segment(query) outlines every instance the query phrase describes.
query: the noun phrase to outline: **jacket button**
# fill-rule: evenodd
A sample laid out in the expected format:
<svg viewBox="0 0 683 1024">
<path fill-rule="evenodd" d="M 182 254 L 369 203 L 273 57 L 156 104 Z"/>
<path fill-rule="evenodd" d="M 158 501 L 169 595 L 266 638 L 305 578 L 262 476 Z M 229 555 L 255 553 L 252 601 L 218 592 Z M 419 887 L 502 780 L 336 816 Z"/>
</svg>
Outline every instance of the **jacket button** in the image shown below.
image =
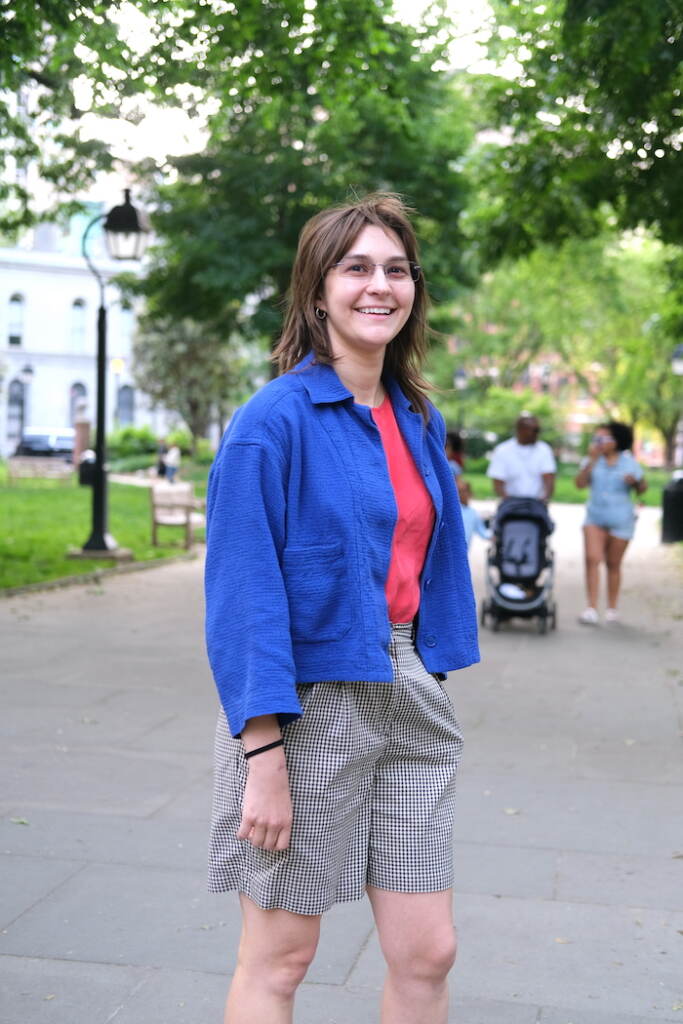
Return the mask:
<svg viewBox="0 0 683 1024">
<path fill-rule="evenodd" d="M 425 637 L 425 642 L 426 646 L 431 647 L 435 647 L 437 643 L 437 639 L 435 636 L 430 634 Z"/>
</svg>

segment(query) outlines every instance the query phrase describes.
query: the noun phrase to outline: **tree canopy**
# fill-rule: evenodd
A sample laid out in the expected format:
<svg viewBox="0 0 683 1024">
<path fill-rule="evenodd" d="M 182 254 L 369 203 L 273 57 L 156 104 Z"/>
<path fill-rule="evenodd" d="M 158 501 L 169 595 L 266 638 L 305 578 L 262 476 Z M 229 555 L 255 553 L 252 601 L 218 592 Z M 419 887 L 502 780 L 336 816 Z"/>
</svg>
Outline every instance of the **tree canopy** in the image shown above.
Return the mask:
<svg viewBox="0 0 683 1024">
<path fill-rule="evenodd" d="M 135 52 L 121 36 L 115 17 L 124 5 L 122 0 L 80 0 L 71 4 L 57 0 L 0 0 L 0 229 L 11 233 L 32 223 L 41 212 L 23 171 L 33 162 L 41 179 L 67 195 L 89 188 L 100 171 L 111 168 L 113 157 L 106 143 L 86 137 L 82 129 L 82 116 L 93 110 L 104 116 L 123 116 L 122 103 L 137 78 Z"/>
<path fill-rule="evenodd" d="M 527 257 L 500 263 L 495 270 L 486 274 L 477 288 L 459 302 L 457 365 L 467 373 L 470 385 L 465 397 L 468 421 L 491 388 L 512 388 L 527 380 L 531 367 L 544 367 L 549 381 L 554 380 L 553 398 L 556 405 L 581 395 L 595 403 L 604 418 L 616 417 L 660 432 L 666 444 L 667 458 L 671 463 L 677 423 L 683 403 L 683 380 L 672 373 L 670 362 L 674 346 L 671 324 L 679 312 L 671 287 L 672 263 L 678 251 L 641 232 L 623 236 L 613 233 L 588 240 L 570 239 L 560 247 L 539 246 Z"/>
<path fill-rule="evenodd" d="M 143 290 L 151 310 L 202 320 L 231 331 L 273 338 L 278 329 L 299 231 L 308 218 L 323 207 L 375 189 L 398 191 L 415 205 L 429 283 L 438 301 L 446 301 L 466 276 L 463 238 L 458 221 L 468 196 L 461 161 L 472 137 L 466 101 L 448 76 L 433 69 L 444 48 L 420 30 L 401 25 L 391 14 L 391 4 L 374 0 L 343 0 L 327 5 L 289 3 L 256 5 L 274 9 L 274 25 L 260 22 L 252 34 L 243 6 L 240 10 L 240 30 L 246 32 L 242 64 L 227 73 L 212 44 L 199 77 L 204 89 L 222 93 L 223 101 L 209 119 L 210 139 L 204 152 L 170 161 L 171 180 L 160 184 L 151 197 L 160 238 Z"/>
<path fill-rule="evenodd" d="M 683 137 L 681 130 L 683 71 L 683 3 L 679 0 L 551 0 L 539 4 L 518 0 L 492 0 L 495 22 L 489 53 L 510 77 L 490 76 L 485 83 L 490 117 L 501 133 L 498 143 L 484 149 L 476 168 L 485 187 L 475 224 L 486 229 L 486 259 L 528 252 L 538 243 L 556 243 L 573 236 L 586 236 L 602 229 L 608 216 L 627 229 L 642 223 L 654 227 L 664 241 L 683 243 Z"/>
<path fill-rule="evenodd" d="M 198 438 L 205 436 L 213 422 L 224 423 L 232 409 L 230 405 L 243 399 L 253 381 L 255 362 L 243 345 L 227 346 L 223 336 L 213 337 L 206 325 L 170 317 L 162 318 L 142 317 L 134 348 L 136 384 L 154 401 L 179 414 L 187 425 L 195 445 Z"/>
</svg>

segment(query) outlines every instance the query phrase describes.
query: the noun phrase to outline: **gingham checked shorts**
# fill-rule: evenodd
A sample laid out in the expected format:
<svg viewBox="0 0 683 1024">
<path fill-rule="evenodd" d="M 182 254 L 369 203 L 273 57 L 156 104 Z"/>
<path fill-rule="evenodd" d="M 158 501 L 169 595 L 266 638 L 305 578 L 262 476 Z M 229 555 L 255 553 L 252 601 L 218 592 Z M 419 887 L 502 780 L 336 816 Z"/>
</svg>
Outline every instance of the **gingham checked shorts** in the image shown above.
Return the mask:
<svg viewBox="0 0 683 1024">
<path fill-rule="evenodd" d="M 263 909 L 282 908 L 299 914 L 320 915 L 333 904 L 362 898 L 367 884 L 391 891 L 424 892 L 449 889 L 453 881 L 452 846 L 456 777 L 463 741 L 451 701 L 437 680 L 426 671 L 414 647 L 411 624 L 393 625 L 390 651 L 394 672 L 394 683 L 328 682 L 298 685 L 304 716 L 282 730 L 293 806 L 293 830 L 287 851 L 266 852 L 236 838 L 247 771 L 241 740 L 231 738 L 224 713 L 220 711 L 216 734 L 214 795 L 209 854 L 209 891 L 242 891 Z"/>
</svg>

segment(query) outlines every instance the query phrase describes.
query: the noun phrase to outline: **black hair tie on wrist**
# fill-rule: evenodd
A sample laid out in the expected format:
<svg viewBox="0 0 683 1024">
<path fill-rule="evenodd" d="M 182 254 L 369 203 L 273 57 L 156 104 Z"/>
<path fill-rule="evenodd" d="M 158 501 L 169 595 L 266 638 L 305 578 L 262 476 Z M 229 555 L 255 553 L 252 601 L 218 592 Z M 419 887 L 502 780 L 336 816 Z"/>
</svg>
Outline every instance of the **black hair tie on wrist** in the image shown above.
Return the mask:
<svg viewBox="0 0 683 1024">
<path fill-rule="evenodd" d="M 281 738 L 263 746 L 254 749 L 244 753 L 245 759 L 248 759 L 259 754 L 280 746 L 284 746 L 284 740 Z"/>
</svg>

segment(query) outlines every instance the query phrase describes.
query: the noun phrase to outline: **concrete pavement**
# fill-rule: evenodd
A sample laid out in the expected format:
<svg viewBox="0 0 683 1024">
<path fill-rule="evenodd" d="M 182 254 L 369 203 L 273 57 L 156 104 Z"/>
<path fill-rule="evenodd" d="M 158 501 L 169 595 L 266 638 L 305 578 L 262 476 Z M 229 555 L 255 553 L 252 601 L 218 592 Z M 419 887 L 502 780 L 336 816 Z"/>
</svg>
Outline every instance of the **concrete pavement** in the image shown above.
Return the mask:
<svg viewBox="0 0 683 1024">
<path fill-rule="evenodd" d="M 645 511 L 625 567 L 624 626 L 588 630 L 575 622 L 582 605 L 578 507 L 555 506 L 560 629 L 540 638 L 522 623 L 482 634 L 483 664 L 448 678 L 467 740 L 460 786 L 456 852 L 456 908 L 460 939 L 450 1020 L 463 1024 L 643 1024 L 647 1021 L 683 1021 L 683 605 L 681 553 L 657 545 L 656 511 Z M 239 929 L 236 898 L 205 893 L 205 853 L 215 699 L 201 641 L 201 567 L 198 562 L 176 564 L 91 584 L 0 601 L 3 666 L 0 959 L 0 1024 L 213 1024 L 219 1020 Z M 325 919 L 320 951 L 302 991 L 296 1015 L 297 1024 L 362 1024 L 375 1021 L 383 968 L 366 901 L 336 907 Z M 476 583 L 480 590 L 484 545 L 475 537 L 472 554 Z"/>
</svg>

